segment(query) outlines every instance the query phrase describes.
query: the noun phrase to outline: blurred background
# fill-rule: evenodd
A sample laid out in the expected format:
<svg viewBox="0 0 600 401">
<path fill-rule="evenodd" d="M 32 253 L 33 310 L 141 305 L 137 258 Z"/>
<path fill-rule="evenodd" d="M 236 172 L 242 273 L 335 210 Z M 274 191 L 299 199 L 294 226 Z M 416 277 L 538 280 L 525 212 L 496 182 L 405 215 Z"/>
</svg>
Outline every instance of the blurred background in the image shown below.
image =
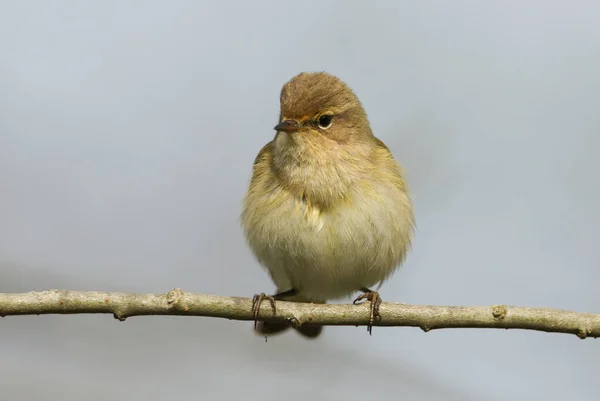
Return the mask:
<svg viewBox="0 0 600 401">
<path fill-rule="evenodd" d="M 591 1 L 323 1 L 157 1 L 51 2 L 33 1 L 1 2 L 0 13 L 0 292 L 60 289 L 165 293 L 175 287 L 199 293 L 244 296 L 273 291 L 273 285 L 247 248 L 239 224 L 240 207 L 256 152 L 275 135 L 281 85 L 298 72 L 326 70 L 347 81 L 363 102 L 376 135 L 386 143 L 406 169 L 415 204 L 418 227 L 414 246 L 403 268 L 380 290 L 385 301 L 445 305 L 489 305 L 500 303 L 600 313 L 598 238 L 600 193 L 598 149 L 600 141 L 600 3 Z M 246 400 L 363 400 L 368 398 L 413 400 L 596 400 L 600 389 L 600 343 L 571 335 L 477 329 L 424 332 L 414 328 L 375 328 L 371 338 L 364 327 L 328 327 L 321 340 L 309 343 L 293 332 L 265 341 L 252 333 L 251 323 L 204 318 L 136 317 L 121 323 L 106 315 L 8 317 L 0 321 L 0 400 L 154 400 L 179 399 Z"/>
</svg>

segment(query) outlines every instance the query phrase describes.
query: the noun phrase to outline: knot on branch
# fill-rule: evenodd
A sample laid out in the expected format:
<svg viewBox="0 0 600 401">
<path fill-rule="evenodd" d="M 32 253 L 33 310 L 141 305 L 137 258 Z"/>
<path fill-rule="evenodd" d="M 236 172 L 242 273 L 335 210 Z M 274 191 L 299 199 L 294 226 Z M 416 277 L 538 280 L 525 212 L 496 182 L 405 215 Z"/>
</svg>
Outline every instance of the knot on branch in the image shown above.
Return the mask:
<svg viewBox="0 0 600 401">
<path fill-rule="evenodd" d="M 183 302 L 184 298 L 184 292 L 179 288 L 175 288 L 167 293 L 166 296 L 168 308 L 171 310 L 189 312 L 189 307 Z"/>
<path fill-rule="evenodd" d="M 499 322 L 500 321 L 504 320 L 507 314 L 507 311 L 506 306 L 502 305 L 495 305 L 492 310 L 492 314 L 495 320 Z"/>
<path fill-rule="evenodd" d="M 576 335 L 581 339 L 586 339 L 592 332 L 592 328 L 588 326 L 586 327 L 580 327 L 577 331 Z"/>
</svg>

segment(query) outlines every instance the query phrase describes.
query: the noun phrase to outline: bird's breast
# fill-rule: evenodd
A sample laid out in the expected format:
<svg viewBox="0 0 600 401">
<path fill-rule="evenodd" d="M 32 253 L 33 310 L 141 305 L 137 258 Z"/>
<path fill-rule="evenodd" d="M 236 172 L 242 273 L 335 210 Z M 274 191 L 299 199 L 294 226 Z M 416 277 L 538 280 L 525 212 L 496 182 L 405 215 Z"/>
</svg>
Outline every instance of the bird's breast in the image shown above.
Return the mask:
<svg viewBox="0 0 600 401">
<path fill-rule="evenodd" d="M 256 204 L 247 204 L 246 216 L 256 216 L 245 221 L 246 234 L 251 247 L 258 259 L 269 271 L 274 281 L 280 290 L 296 288 L 304 292 L 309 298 L 322 300 L 342 297 L 364 286 L 371 286 L 387 278 L 403 259 L 410 240 L 412 225 L 412 216 L 409 203 L 405 193 L 388 185 L 381 185 L 377 188 L 371 183 L 358 184 L 344 199 L 324 208 L 307 197 L 297 197 L 280 187 L 270 198 L 256 199 Z"/>
</svg>

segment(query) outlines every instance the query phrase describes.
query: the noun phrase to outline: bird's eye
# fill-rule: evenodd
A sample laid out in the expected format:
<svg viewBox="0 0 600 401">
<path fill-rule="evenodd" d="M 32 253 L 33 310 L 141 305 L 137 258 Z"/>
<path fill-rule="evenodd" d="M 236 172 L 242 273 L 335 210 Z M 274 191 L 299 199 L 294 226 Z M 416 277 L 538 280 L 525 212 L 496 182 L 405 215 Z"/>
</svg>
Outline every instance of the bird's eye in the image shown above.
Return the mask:
<svg viewBox="0 0 600 401">
<path fill-rule="evenodd" d="M 323 115 L 318 118 L 318 124 L 320 128 L 325 129 L 329 128 L 331 125 L 333 116 L 328 114 L 324 114 L 326 115 Z"/>
</svg>

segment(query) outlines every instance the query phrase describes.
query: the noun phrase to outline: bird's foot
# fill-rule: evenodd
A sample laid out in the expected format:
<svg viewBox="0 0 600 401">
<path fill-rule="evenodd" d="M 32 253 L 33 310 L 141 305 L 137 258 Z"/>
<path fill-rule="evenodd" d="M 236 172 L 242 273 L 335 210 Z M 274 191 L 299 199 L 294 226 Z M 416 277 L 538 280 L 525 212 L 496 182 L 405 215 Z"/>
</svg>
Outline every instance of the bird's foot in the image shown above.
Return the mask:
<svg viewBox="0 0 600 401">
<path fill-rule="evenodd" d="M 379 311 L 379 308 L 382 302 L 382 300 L 378 292 L 366 288 L 362 288 L 361 291 L 365 292 L 357 297 L 353 302 L 353 304 L 357 304 L 361 300 L 365 299 L 370 302 L 370 314 L 369 325 L 367 326 L 367 330 L 370 336 L 372 333 L 372 327 L 376 319 L 380 320 L 381 318 Z"/>
<path fill-rule="evenodd" d="M 261 305 L 263 301 L 268 300 L 274 315 L 276 314 L 275 297 L 270 295 L 266 295 L 265 293 L 262 293 L 254 295 L 252 303 L 252 310 L 254 317 L 254 328 L 256 329 L 257 324 L 260 311 Z"/>
</svg>

